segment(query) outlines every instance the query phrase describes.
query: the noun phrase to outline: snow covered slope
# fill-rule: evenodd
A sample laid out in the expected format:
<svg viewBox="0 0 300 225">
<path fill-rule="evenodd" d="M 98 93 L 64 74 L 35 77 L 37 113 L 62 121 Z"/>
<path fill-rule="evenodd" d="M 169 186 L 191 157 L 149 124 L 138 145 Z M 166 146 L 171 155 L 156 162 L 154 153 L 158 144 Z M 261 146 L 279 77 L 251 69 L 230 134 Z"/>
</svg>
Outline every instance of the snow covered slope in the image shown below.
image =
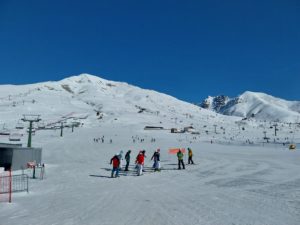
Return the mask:
<svg viewBox="0 0 300 225">
<path fill-rule="evenodd" d="M 210 97 L 210 96 L 201 103 L 201 107 L 207 109 L 226 115 L 231 115 L 243 117 L 254 117 L 259 120 L 275 121 L 296 122 L 298 117 L 300 116 L 300 101 L 288 101 L 278 98 L 262 93 L 253 92 L 247 91 L 238 97 L 231 99 L 228 97 L 223 95 L 215 97 Z"/>
<path fill-rule="evenodd" d="M 30 179 L 30 192 L 13 193 L 12 203 L 0 203 L 0 224 L 7 225 L 61 225 L 76 225 L 80 224 L 95 225 L 143 225 L 234 225 L 295 225 L 300 223 L 299 204 L 300 193 L 299 188 L 300 182 L 299 165 L 300 151 L 289 151 L 286 146 L 275 144 L 267 146 L 224 145 L 205 143 L 202 135 L 195 140 L 192 135 L 178 134 L 172 134 L 164 130 L 154 131 L 140 130 L 138 125 L 131 126 L 119 124 L 105 124 L 100 127 L 84 128 L 77 128 L 73 133 L 67 129 L 62 137 L 49 130 L 39 130 L 34 138 L 34 146 L 43 146 L 43 161 L 46 165 L 46 176 L 44 180 Z M 125 153 L 128 149 L 132 150 L 130 172 L 121 171 L 119 178 L 110 179 L 111 170 L 110 159 L 113 155 L 121 150 Z M 193 148 L 195 165 L 186 165 L 186 170 L 177 170 L 177 156 L 168 154 L 169 147 L 189 147 Z M 145 161 L 146 170 L 143 176 L 137 177 L 134 167 L 134 160 L 140 149 L 145 149 L 147 157 Z M 161 172 L 153 172 L 151 156 L 157 148 L 161 148 Z M 104 143 L 92 141 L 102 135 L 106 137 Z M 146 140 L 133 142 L 132 136 Z M 223 134 L 218 133 L 215 138 L 221 138 Z M 0 195 L 0 201 L 4 199 L 6 195 Z M 252 139 L 254 132 L 246 137 Z M 152 138 L 156 138 L 156 142 L 151 142 Z M 108 142 L 111 137 L 114 143 Z M 29 169 L 25 173 L 32 174 Z"/>
<path fill-rule="evenodd" d="M 185 127 L 193 126 L 195 132 L 199 133 L 207 141 L 215 140 L 215 133 L 225 134 L 217 140 L 223 143 L 228 141 L 242 143 L 249 142 L 254 143 L 263 141 L 262 137 L 267 129 L 273 125 L 270 121 L 278 119 L 295 123 L 299 113 L 291 110 L 299 110 L 299 102 L 288 102 L 260 93 L 246 92 L 238 98 L 231 100 L 224 96 L 219 98 L 209 99 L 215 103 L 214 109 L 227 115 L 219 114 L 155 91 L 142 89 L 125 83 L 105 80 L 99 77 L 86 74 L 82 74 L 54 82 L 47 82 L 25 85 L 0 85 L 0 132 L 24 137 L 19 141 L 26 145 L 26 129 L 29 125 L 21 121 L 23 114 L 40 114 L 42 121 L 34 124 L 35 128 L 58 130 L 62 122 L 68 127 L 75 123 L 86 128 L 99 127 L 104 125 L 111 126 L 121 126 L 134 127 L 143 130 L 145 126 L 154 126 L 166 129 L 176 128 L 181 130 Z M 282 123 L 281 136 L 278 142 L 290 142 L 295 128 L 293 126 Z M 0 135 L 0 142 L 10 142 L 7 135 Z M 241 117 L 251 117 L 252 113 L 256 117 L 243 122 Z M 267 122 L 254 120 L 263 118 Z M 19 125 L 24 129 L 16 129 Z"/>
<path fill-rule="evenodd" d="M 109 81 L 90 75 L 85 74 L 54 82 L 48 82 L 30 85 L 16 86 L 8 85 L 0 86 L 0 123 L 5 123 L 5 128 L 10 132 L 15 128 L 23 114 L 29 113 L 40 114 L 43 124 L 35 124 L 36 128 L 43 127 L 50 129 L 38 129 L 33 137 L 33 147 L 43 147 L 42 161 L 46 166 L 45 180 L 29 179 L 29 192 L 13 193 L 12 203 L 7 203 L 7 195 L 0 193 L 0 225 L 49 225 L 58 224 L 75 225 L 79 224 L 96 225 L 139 225 L 143 224 L 170 225 L 230 225 L 234 224 L 265 225 L 291 225 L 300 224 L 299 209 L 299 190 L 300 178 L 299 169 L 300 151 L 288 151 L 288 143 L 300 143 L 300 124 L 277 123 L 277 132 L 275 136 L 273 123 L 256 121 L 252 119 L 243 120 L 239 117 L 225 116 L 150 90 L 145 90 L 123 83 Z M 110 158 L 121 150 L 125 152 L 131 149 L 130 172 L 121 171 L 119 178 L 110 179 L 111 171 Z M 188 148 L 193 148 L 195 165 L 186 165 L 186 170 L 177 170 L 177 156 L 169 154 L 169 148 Z M 137 176 L 134 161 L 141 148 L 146 150 L 145 171 L 144 176 Z M 159 148 L 160 148 L 162 172 L 153 172 L 151 157 L 154 151 Z M 70 123 L 78 120 L 83 125 L 73 130 L 65 128 L 63 137 L 55 128 L 62 122 Z M 192 125 L 197 132 L 171 133 L 168 129 L 172 127 L 179 128 Z M 16 130 L 24 134 L 20 142 L 25 145 L 27 141 L 26 128 Z M 163 126 L 161 130 L 144 130 L 145 126 Z M 0 142 L 8 141 L 7 135 L 0 135 Z M 28 169 L 23 172 L 32 176 L 32 170 Z M 24 171 L 13 171 L 14 176 Z"/>
<path fill-rule="evenodd" d="M 191 125 L 188 123 L 183 124 L 183 119 L 190 118 L 190 122 L 195 117 L 199 120 L 207 120 L 207 117 L 214 116 L 215 118 L 215 113 L 200 108 L 192 104 L 181 101 L 173 97 L 154 91 L 142 89 L 125 83 L 109 81 L 98 77 L 86 74 L 78 75 L 56 82 L 48 82 L 26 85 L 14 86 L 16 85 L 0 85 L 0 123 L 6 123 L 6 127 L 12 129 L 22 117 L 23 114 L 40 114 L 44 124 L 49 126 L 68 119 L 84 119 L 85 126 L 98 126 L 99 123 L 114 123 L 150 125 L 156 125 L 170 127 L 174 122 L 186 126 Z M 223 118 L 221 115 L 217 117 Z"/>
</svg>

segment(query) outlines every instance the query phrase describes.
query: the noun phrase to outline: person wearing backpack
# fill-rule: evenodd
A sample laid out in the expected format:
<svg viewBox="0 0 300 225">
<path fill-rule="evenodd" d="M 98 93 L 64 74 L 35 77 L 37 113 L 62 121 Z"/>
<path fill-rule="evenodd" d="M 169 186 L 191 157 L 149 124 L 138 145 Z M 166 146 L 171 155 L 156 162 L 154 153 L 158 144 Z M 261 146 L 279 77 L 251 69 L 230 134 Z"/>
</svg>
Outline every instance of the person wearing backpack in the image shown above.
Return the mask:
<svg viewBox="0 0 300 225">
<path fill-rule="evenodd" d="M 177 153 L 178 163 L 178 169 L 181 170 L 181 164 L 184 170 L 185 168 L 185 166 L 183 160 L 183 156 L 184 156 L 180 149 L 179 150 Z"/>
<path fill-rule="evenodd" d="M 114 176 L 114 172 L 116 172 L 115 177 L 120 177 L 119 176 L 119 171 L 120 161 L 118 156 L 116 153 L 112 159 L 111 157 L 110 164 L 112 164 L 113 168 L 112 167 L 111 178 L 113 178 Z"/>
<path fill-rule="evenodd" d="M 128 150 L 126 154 L 125 153 L 125 158 L 126 162 L 125 171 L 129 171 L 128 166 L 129 168 L 130 160 L 130 156 L 131 150 Z"/>
<path fill-rule="evenodd" d="M 191 149 L 192 148 L 188 148 L 188 164 L 194 164 L 192 157 L 193 157 L 193 153 Z"/>
</svg>

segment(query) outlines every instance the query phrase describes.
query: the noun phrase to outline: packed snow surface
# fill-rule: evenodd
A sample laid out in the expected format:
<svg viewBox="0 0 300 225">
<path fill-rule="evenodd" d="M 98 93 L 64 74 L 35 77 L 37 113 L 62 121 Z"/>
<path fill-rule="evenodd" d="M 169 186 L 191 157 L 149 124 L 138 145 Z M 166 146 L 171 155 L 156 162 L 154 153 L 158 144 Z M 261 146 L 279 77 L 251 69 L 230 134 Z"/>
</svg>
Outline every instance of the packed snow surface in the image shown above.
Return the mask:
<svg viewBox="0 0 300 225">
<path fill-rule="evenodd" d="M 141 224 L 215 224 L 230 225 L 234 224 L 281 225 L 295 225 L 300 223 L 300 183 L 299 164 L 300 156 L 299 151 L 290 151 L 281 146 L 263 147 L 212 144 L 202 142 L 201 138 L 190 143 L 189 139 L 181 141 L 181 134 L 171 134 L 164 131 L 144 131 L 134 127 L 110 126 L 102 126 L 101 128 L 79 129 L 74 132 L 68 131 L 62 138 L 49 131 L 43 131 L 35 137 L 35 144 L 43 146 L 43 158 L 46 165 L 46 178 L 42 180 L 30 180 L 30 193 L 13 194 L 13 203 L 0 203 L 0 224 L 6 225 L 73 224 L 126 224 L 130 225 Z M 125 152 L 132 148 L 132 160 L 130 171 L 126 175 L 122 172 L 120 178 L 109 178 L 111 166 L 108 162 L 113 155 L 121 150 Z M 186 165 L 186 170 L 177 170 L 177 163 L 176 156 L 167 154 L 169 147 L 188 147 L 193 148 L 195 165 Z M 141 176 L 137 176 L 134 167 L 134 159 L 140 149 L 145 149 L 147 157 L 145 162 L 146 172 Z M 152 154 L 159 147 L 161 151 L 162 172 L 150 172 L 152 164 L 150 160 Z M 101 137 L 105 135 L 105 140 L 112 138 L 113 143 L 99 143 L 93 141 L 93 137 Z M 145 139 L 144 143 L 132 143 L 132 135 Z M 150 142 L 151 138 L 157 138 L 155 143 Z"/>
</svg>

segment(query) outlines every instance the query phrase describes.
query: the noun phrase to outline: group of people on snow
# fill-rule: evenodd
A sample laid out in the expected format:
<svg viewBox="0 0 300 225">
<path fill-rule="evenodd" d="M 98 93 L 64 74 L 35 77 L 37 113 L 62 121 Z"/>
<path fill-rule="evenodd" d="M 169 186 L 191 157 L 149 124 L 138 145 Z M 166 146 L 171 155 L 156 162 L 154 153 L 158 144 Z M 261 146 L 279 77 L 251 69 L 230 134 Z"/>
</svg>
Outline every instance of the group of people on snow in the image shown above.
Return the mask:
<svg viewBox="0 0 300 225">
<path fill-rule="evenodd" d="M 180 149 L 177 153 L 178 163 L 178 168 L 180 171 L 182 165 L 182 169 L 185 169 L 185 165 L 183 159 L 184 155 L 182 151 Z M 191 148 L 186 149 L 188 150 L 188 164 L 194 164 L 193 159 L 192 160 L 193 156 L 193 152 Z"/>
<path fill-rule="evenodd" d="M 132 142 L 134 143 L 138 142 L 142 143 L 146 141 L 146 140 L 143 136 L 143 138 L 138 136 L 138 135 L 130 137 L 132 138 Z M 151 138 L 150 141 L 151 143 L 156 142 L 156 139 L 155 138 Z"/>
<path fill-rule="evenodd" d="M 97 143 L 101 141 L 101 143 L 104 143 L 105 142 L 104 135 L 100 138 L 101 137 L 97 138 L 94 138 L 93 141 Z M 109 139 L 109 143 L 112 144 L 113 140 L 112 142 L 112 139 Z"/>
<path fill-rule="evenodd" d="M 122 166 L 123 155 L 123 151 L 122 150 L 117 154 L 115 155 L 111 158 L 110 163 L 113 166 L 111 174 L 111 177 L 119 177 L 119 171 L 121 170 Z M 146 156 L 146 152 L 145 150 L 141 150 L 136 157 L 135 163 L 136 165 L 137 175 L 139 176 L 143 174 L 144 168 L 144 164 Z M 160 149 L 157 149 L 153 154 L 151 158 L 152 161 L 153 159 L 153 164 L 152 168 L 156 171 L 160 171 Z M 184 156 L 183 152 L 179 149 L 177 153 L 178 163 L 178 170 L 185 169 L 185 165 L 183 160 Z M 129 168 L 131 156 L 131 150 L 128 150 L 125 155 L 125 159 L 126 163 L 124 172 L 125 171 L 129 171 Z M 191 148 L 188 148 L 188 164 L 194 164 L 192 157 L 193 157 L 193 153 Z"/>
<path fill-rule="evenodd" d="M 111 163 L 113 167 L 111 174 L 111 177 L 118 177 L 119 175 L 119 171 L 121 170 L 122 166 L 123 155 L 123 151 L 121 149 L 120 153 L 117 154 L 112 157 L 110 161 L 110 165 Z M 138 177 L 140 174 L 141 176 L 143 172 L 144 160 L 146 156 L 145 155 L 146 151 L 145 150 L 141 150 L 143 151 L 140 151 L 136 158 L 136 162 L 135 160 Z M 126 154 L 125 155 L 125 159 L 126 163 L 125 167 L 125 171 L 129 171 L 130 157 L 131 159 L 130 153 L 131 155 L 131 150 L 128 150 Z"/>
</svg>

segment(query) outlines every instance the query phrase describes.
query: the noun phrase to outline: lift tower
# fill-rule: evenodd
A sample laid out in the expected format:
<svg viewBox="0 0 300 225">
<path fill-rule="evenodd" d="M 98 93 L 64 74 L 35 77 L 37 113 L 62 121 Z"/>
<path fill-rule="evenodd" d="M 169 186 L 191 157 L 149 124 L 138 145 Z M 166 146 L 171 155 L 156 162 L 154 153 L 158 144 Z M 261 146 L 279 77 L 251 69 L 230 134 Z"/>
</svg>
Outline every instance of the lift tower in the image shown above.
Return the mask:
<svg viewBox="0 0 300 225">
<path fill-rule="evenodd" d="M 29 122 L 29 126 L 28 137 L 27 147 L 31 147 L 32 131 L 33 126 L 33 122 L 38 122 L 42 119 L 40 119 L 40 115 L 26 114 L 24 114 L 22 119 L 21 120 L 25 122 Z"/>
</svg>

